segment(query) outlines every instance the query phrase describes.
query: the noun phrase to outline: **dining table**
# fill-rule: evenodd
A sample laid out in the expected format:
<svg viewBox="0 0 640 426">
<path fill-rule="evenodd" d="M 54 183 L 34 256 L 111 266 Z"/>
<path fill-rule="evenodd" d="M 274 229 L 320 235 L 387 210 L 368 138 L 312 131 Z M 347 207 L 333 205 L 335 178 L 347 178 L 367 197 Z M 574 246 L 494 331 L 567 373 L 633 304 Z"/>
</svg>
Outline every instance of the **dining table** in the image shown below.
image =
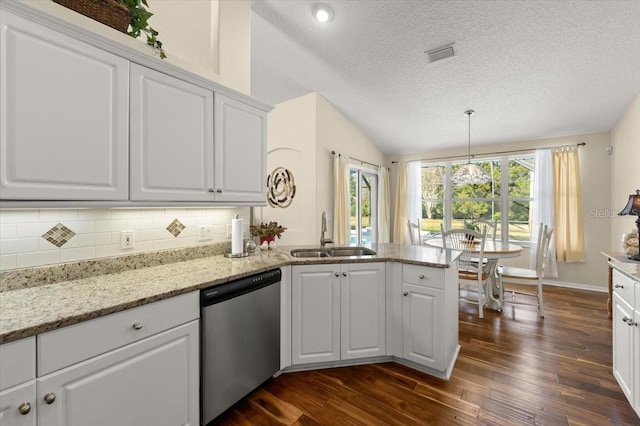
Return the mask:
<svg viewBox="0 0 640 426">
<path fill-rule="evenodd" d="M 490 276 L 492 287 L 492 291 L 488 292 L 488 298 L 485 306 L 498 311 L 502 311 L 502 303 L 499 297 L 499 289 L 496 270 L 501 259 L 512 258 L 519 257 L 522 253 L 523 248 L 519 245 L 508 242 L 504 242 L 500 240 L 486 239 L 484 247 L 483 256 L 486 261 L 486 269 Z M 433 247 L 444 248 L 442 237 L 434 237 L 424 241 L 424 245 Z M 470 244 L 470 251 L 473 255 L 474 251 L 479 254 L 480 244 Z"/>
</svg>

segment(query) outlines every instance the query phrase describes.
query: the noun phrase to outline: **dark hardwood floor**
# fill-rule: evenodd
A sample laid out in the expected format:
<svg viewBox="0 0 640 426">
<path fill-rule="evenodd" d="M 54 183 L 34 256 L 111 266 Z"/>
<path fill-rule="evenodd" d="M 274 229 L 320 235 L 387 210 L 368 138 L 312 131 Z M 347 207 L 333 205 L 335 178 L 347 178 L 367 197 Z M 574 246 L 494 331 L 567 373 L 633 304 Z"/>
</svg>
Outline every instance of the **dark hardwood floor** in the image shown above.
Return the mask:
<svg viewBox="0 0 640 426">
<path fill-rule="evenodd" d="M 268 381 L 219 417 L 217 423 L 221 425 L 554 425 L 640 425 L 640 419 L 635 415 L 612 374 L 611 321 L 607 317 L 606 294 L 546 286 L 544 292 L 546 317 L 539 320 L 535 307 L 507 305 L 501 314 L 488 310 L 482 320 L 477 317 L 477 306 L 460 302 L 459 322 L 461 350 L 450 381 L 441 380 L 394 363 L 387 363 L 283 374 Z"/>
</svg>

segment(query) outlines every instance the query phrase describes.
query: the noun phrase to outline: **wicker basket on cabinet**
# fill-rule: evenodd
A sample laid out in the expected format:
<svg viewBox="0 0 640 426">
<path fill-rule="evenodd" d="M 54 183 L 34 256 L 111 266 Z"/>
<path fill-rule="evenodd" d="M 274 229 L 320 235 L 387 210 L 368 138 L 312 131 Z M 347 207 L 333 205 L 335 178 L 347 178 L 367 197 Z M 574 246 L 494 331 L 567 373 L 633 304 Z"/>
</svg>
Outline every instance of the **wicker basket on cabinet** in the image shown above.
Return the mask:
<svg viewBox="0 0 640 426">
<path fill-rule="evenodd" d="M 127 33 L 131 15 L 129 9 L 122 3 L 116 0 L 52 0 L 61 5 L 124 33 Z"/>
</svg>

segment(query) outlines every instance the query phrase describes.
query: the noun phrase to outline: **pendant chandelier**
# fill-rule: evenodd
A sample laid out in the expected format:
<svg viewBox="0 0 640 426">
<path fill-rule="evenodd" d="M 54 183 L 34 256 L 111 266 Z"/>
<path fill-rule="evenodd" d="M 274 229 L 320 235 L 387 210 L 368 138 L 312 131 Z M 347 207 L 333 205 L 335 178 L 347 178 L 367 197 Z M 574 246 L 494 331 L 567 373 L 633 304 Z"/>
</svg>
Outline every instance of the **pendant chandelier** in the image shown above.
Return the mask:
<svg viewBox="0 0 640 426">
<path fill-rule="evenodd" d="M 483 183 L 490 182 L 491 178 L 485 171 L 476 164 L 471 163 L 470 137 L 470 124 L 471 116 L 476 112 L 473 110 L 468 110 L 463 113 L 468 116 L 468 163 L 457 169 L 455 173 L 451 177 L 451 182 L 457 185 L 461 185 Z"/>
</svg>

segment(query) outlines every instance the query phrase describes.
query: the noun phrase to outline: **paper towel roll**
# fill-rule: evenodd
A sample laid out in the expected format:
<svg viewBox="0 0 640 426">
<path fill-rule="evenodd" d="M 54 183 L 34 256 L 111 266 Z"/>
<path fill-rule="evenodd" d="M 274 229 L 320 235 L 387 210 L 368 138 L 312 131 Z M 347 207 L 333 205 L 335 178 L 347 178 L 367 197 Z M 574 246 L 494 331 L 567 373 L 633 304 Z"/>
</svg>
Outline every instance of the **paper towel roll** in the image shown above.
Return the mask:
<svg viewBox="0 0 640 426">
<path fill-rule="evenodd" d="M 243 219 L 239 218 L 239 215 L 235 215 L 235 216 L 232 220 L 232 248 L 231 250 L 232 254 L 243 254 Z"/>
</svg>

